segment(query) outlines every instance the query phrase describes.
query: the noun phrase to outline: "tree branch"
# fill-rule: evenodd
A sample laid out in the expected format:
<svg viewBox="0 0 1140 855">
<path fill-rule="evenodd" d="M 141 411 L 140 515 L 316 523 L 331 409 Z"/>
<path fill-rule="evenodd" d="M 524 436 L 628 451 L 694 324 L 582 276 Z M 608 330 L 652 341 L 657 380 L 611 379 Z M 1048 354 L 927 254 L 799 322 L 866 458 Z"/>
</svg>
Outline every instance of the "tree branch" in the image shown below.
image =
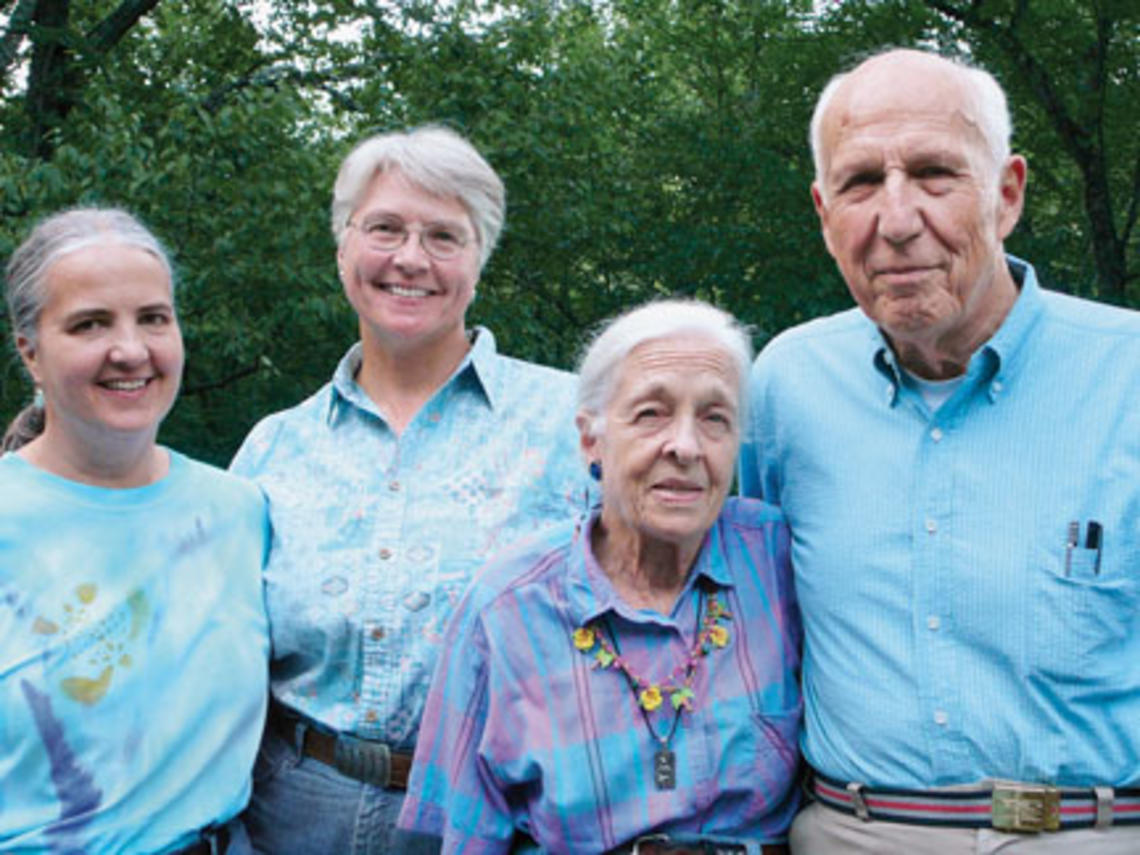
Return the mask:
<svg viewBox="0 0 1140 855">
<path fill-rule="evenodd" d="M 219 379 L 184 387 L 182 391 L 182 395 L 195 395 L 223 388 L 239 380 L 257 373 L 265 366 L 265 361 L 260 357 L 257 361 Z"/>
<path fill-rule="evenodd" d="M 140 18 L 155 8 L 161 0 L 124 0 L 97 25 L 85 35 L 91 49 L 98 53 L 106 53 L 116 45 L 130 29 L 136 25 Z"/>
<path fill-rule="evenodd" d="M 229 96 L 243 89 L 260 86 L 276 87 L 281 84 L 312 87 L 323 91 L 341 106 L 356 112 L 361 108 L 352 98 L 335 89 L 331 84 L 351 79 L 355 76 L 374 73 L 375 67 L 364 62 L 341 66 L 331 71 L 304 71 L 287 65 L 279 65 L 257 70 L 230 81 L 212 91 L 202 102 L 204 108 L 211 113 L 217 111 Z"/>
</svg>

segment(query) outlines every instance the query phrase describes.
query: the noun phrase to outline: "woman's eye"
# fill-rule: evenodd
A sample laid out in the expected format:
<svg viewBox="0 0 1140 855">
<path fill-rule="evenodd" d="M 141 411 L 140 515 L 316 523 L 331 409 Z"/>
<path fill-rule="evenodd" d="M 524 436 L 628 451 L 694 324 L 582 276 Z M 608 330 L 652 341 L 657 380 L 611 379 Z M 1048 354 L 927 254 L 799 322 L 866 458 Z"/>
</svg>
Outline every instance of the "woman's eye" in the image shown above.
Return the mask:
<svg viewBox="0 0 1140 855">
<path fill-rule="evenodd" d="M 652 420 L 660 416 L 661 410 L 656 407 L 643 407 L 634 412 L 634 422 L 642 422 Z"/>
<path fill-rule="evenodd" d="M 429 233 L 430 240 L 441 243 L 450 244 L 457 244 L 462 242 L 459 235 L 452 231 L 447 229 L 432 229 Z"/>
</svg>

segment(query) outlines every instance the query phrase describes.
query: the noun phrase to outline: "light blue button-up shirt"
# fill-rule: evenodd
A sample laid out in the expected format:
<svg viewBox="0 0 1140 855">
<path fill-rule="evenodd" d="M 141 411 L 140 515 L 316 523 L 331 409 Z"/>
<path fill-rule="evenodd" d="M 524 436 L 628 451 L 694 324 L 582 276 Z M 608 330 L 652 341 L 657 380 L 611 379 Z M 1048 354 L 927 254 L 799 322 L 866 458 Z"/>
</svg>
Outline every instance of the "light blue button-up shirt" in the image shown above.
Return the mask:
<svg viewBox="0 0 1140 855">
<path fill-rule="evenodd" d="M 857 309 L 811 322 L 778 336 L 757 359 L 752 380 L 752 434 L 742 453 L 742 489 L 783 506 L 793 533 L 793 560 L 805 627 L 806 756 L 814 767 L 836 779 L 910 788 L 958 784 L 993 777 L 1071 785 L 1140 785 L 1140 314 L 1041 290 L 1030 265 L 1009 258 L 1021 294 L 999 330 L 971 359 L 964 382 L 935 414 L 902 375 L 880 331 Z M 1087 545 L 1092 521 L 1103 527 L 1100 553 Z"/>
<path fill-rule="evenodd" d="M 571 374 L 497 355 L 491 332 L 479 328 L 474 345 L 462 364 L 398 436 L 390 429 L 379 410 L 353 379 L 362 360 L 359 343 L 343 358 L 332 381 L 299 406 L 268 417 L 254 428 L 230 466 L 234 471 L 254 479 L 267 493 L 275 536 L 265 577 L 273 645 L 272 692 L 277 700 L 329 728 L 411 748 L 447 620 L 473 573 L 492 552 L 545 524 L 570 519 L 586 507 L 586 477 L 574 426 L 576 380 Z"/>
</svg>

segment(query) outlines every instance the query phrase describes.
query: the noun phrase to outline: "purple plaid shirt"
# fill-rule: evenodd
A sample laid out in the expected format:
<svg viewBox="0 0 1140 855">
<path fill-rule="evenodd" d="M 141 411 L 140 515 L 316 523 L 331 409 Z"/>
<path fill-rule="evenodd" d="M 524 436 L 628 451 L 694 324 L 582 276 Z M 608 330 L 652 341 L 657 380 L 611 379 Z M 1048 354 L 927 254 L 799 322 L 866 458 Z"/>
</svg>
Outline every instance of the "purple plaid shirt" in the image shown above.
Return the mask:
<svg viewBox="0 0 1140 855">
<path fill-rule="evenodd" d="M 687 584 L 670 615 L 635 609 L 621 601 L 589 550 L 589 530 L 597 516 L 572 527 L 562 527 L 514 548 L 487 566 L 455 612 L 429 694 L 400 827 L 443 838 L 443 852 L 509 852 L 515 833 L 527 835 L 546 853 L 602 852 L 652 832 L 771 842 L 783 840 L 798 801 L 795 779 L 801 706 L 797 677 L 800 631 L 788 555 L 789 534 L 779 510 L 755 500 L 730 498 L 705 542 Z M 695 674 L 693 710 L 683 713 L 670 743 L 676 757 L 676 789 L 657 791 L 653 777 L 654 740 L 621 671 L 591 667 L 592 658 L 573 646 L 573 630 L 604 617 L 633 671 L 653 682 L 664 681 L 693 646 L 702 591 L 719 599 L 731 614 L 728 644 L 701 659 Z M 649 717 L 659 736 L 667 734 L 674 715 L 668 700 Z"/>
</svg>

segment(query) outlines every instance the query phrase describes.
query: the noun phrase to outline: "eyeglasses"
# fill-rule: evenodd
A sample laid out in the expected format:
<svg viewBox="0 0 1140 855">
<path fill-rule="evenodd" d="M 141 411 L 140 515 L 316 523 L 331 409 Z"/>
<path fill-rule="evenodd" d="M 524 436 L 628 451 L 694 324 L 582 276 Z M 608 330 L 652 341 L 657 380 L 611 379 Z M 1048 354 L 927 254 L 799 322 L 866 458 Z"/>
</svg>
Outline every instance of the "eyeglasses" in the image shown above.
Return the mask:
<svg viewBox="0 0 1140 855">
<path fill-rule="evenodd" d="M 358 224 L 349 220 L 347 224 L 358 229 L 365 239 L 369 247 L 377 251 L 392 252 L 404 246 L 413 231 L 417 231 L 420 245 L 428 255 L 438 260 L 448 260 L 456 257 L 465 249 L 469 242 L 468 236 L 461 230 L 452 225 L 440 224 L 432 224 L 416 229 L 410 229 L 402 220 L 392 217 L 369 218 Z"/>
</svg>

